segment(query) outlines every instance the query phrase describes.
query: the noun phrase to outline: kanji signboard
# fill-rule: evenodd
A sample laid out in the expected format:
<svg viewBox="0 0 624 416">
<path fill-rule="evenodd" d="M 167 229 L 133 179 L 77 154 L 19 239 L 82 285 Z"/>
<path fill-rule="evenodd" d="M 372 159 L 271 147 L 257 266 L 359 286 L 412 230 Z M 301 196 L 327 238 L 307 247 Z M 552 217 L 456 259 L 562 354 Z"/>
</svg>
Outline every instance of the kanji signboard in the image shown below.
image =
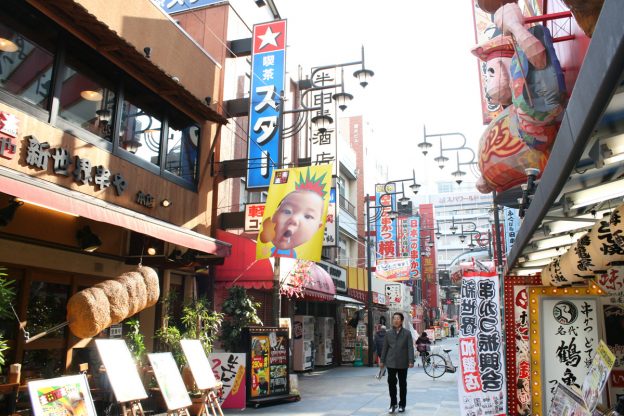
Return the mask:
<svg viewBox="0 0 624 416">
<path fill-rule="evenodd" d="M 281 20 L 255 25 L 253 31 L 252 68 L 249 119 L 248 164 L 247 177 L 247 189 L 268 188 L 273 170 L 281 161 L 281 137 L 279 115 L 279 105 L 281 105 L 281 95 L 284 88 L 285 68 L 286 20 Z"/>
</svg>

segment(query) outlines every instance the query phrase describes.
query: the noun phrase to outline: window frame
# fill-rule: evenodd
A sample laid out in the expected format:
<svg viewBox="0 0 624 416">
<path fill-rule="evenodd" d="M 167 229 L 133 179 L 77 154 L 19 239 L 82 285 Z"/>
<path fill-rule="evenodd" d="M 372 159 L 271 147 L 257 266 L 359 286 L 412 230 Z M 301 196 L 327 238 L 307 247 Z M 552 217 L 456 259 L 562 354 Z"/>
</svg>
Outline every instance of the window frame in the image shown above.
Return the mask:
<svg viewBox="0 0 624 416">
<path fill-rule="evenodd" d="M 46 123 L 78 138 L 96 147 L 144 169 L 166 180 L 196 193 L 198 192 L 201 169 L 200 165 L 202 146 L 201 136 L 203 123 L 195 119 L 155 93 L 143 84 L 124 71 L 117 65 L 86 44 L 69 33 L 46 16 L 43 16 L 58 29 L 58 36 L 53 54 L 53 63 L 50 92 L 47 108 L 40 107 L 4 89 L 0 89 L 0 101 Z M 62 85 L 62 77 L 67 67 L 67 58 L 68 42 L 77 43 L 82 47 L 87 48 L 91 50 L 117 70 L 112 76 L 111 80 L 115 87 L 115 94 L 114 113 L 112 117 L 112 140 L 109 141 L 60 116 L 60 100 Z M 161 120 L 159 165 L 153 164 L 119 147 L 119 132 L 121 125 L 121 114 L 125 97 L 126 85 L 131 83 L 136 88 L 142 89 L 155 96 L 162 106 L 162 113 L 157 115 Z M 197 160 L 194 171 L 194 177 L 191 182 L 165 169 L 165 165 L 168 148 L 168 136 L 169 120 L 176 111 L 185 116 L 200 129 L 200 137 L 197 144 Z"/>
</svg>

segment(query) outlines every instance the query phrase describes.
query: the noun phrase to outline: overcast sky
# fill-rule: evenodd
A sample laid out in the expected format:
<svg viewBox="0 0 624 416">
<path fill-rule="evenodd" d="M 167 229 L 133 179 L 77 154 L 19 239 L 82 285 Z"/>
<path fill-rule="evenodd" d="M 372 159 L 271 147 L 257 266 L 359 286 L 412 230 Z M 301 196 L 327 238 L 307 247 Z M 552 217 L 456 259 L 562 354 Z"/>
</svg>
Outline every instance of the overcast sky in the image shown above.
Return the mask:
<svg viewBox="0 0 624 416">
<path fill-rule="evenodd" d="M 369 150 L 388 162 L 391 179 L 411 176 L 412 167 L 421 180 L 451 180 L 452 165 L 441 172 L 432 161 L 437 154 L 437 141 L 426 161 L 416 145 L 422 140 L 424 124 L 429 133 L 461 132 L 468 138 L 470 145 L 476 149 L 484 128 L 481 117 L 477 59 L 469 53 L 475 42 L 471 2 L 463 0 L 399 0 L 388 2 L 365 0 L 318 0 L 305 2 L 296 0 L 276 0 L 281 16 L 288 20 L 288 69 L 295 72 L 297 63 L 313 66 L 359 61 L 361 44 L 365 46 L 367 67 L 376 73 L 369 86 L 363 89 L 352 80 L 348 91 L 356 97 L 345 115 L 362 115 L 373 131 L 374 141 L 368 140 Z M 445 138 L 445 147 L 458 146 L 460 137 Z M 467 181 L 477 179 L 469 174 Z"/>
</svg>

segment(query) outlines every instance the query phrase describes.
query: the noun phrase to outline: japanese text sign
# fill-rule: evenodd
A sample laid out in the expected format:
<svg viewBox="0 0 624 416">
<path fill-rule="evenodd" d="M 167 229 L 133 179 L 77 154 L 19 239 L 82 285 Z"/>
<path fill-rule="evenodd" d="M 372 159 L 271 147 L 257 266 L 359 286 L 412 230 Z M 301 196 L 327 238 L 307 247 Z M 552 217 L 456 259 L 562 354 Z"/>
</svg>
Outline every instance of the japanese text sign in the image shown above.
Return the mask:
<svg viewBox="0 0 624 416">
<path fill-rule="evenodd" d="M 506 414 L 506 398 L 505 367 L 503 353 L 498 276 L 494 273 L 488 272 L 472 272 L 464 274 L 461 287 L 460 320 L 459 324 L 460 336 L 459 344 L 460 362 L 459 392 L 462 414 L 474 414 L 479 410 L 483 416 L 497 416 Z"/>
<path fill-rule="evenodd" d="M 542 402 L 547 409 L 552 399 L 558 383 L 576 387 L 580 389 L 584 378 L 592 364 L 592 360 L 597 350 L 599 339 L 596 298 L 584 297 L 543 297 L 541 301 L 541 310 L 540 317 L 542 324 L 541 344 L 542 364 Z"/>
<path fill-rule="evenodd" d="M 421 279 L 420 245 L 420 226 L 418 217 L 410 217 L 408 220 L 409 225 L 408 230 L 409 236 L 408 240 L 409 244 L 410 272 L 410 279 L 413 280 Z"/>
<path fill-rule="evenodd" d="M 222 383 L 222 396 L 220 399 L 222 408 L 227 408 L 244 409 L 246 404 L 246 370 L 245 366 L 246 360 L 246 354 L 240 353 L 210 353 L 209 359 L 215 378 Z"/>
<path fill-rule="evenodd" d="M 263 203 L 256 204 L 246 204 L 245 209 L 245 224 L 244 228 L 245 232 L 258 232 L 260 229 L 261 221 L 264 214 L 265 204 Z"/>
<path fill-rule="evenodd" d="M 396 186 L 393 182 L 385 185 L 376 184 L 376 206 L 381 208 L 377 208 L 382 210 L 380 215 L 376 223 L 377 249 L 377 259 L 390 258 L 397 258 L 397 253 L 396 241 L 397 239 L 397 232 L 394 220 L 389 216 L 389 212 L 396 210 L 396 196 L 394 193 L 396 190 Z"/>
<path fill-rule="evenodd" d="M 518 231 L 520 227 L 520 220 L 518 210 L 506 207 L 505 206 L 503 210 L 504 218 L 504 226 L 505 250 L 506 253 L 508 256 L 515 241 Z"/>
<path fill-rule="evenodd" d="M 311 161 L 313 165 L 317 165 L 327 163 L 333 163 L 334 167 L 332 175 L 338 176 L 337 152 L 338 146 L 338 140 L 336 124 L 337 117 L 336 110 L 336 104 L 333 97 L 336 91 L 335 88 L 325 88 L 312 91 L 312 106 L 321 108 L 311 115 L 312 117 L 323 115 L 328 116 L 335 122 L 327 127 L 325 131 L 312 131 L 311 140 Z M 312 82 L 314 87 L 325 87 L 336 84 L 336 68 L 332 69 L 325 69 L 315 73 Z"/>
<path fill-rule="evenodd" d="M 253 41 L 249 123 L 247 189 L 268 188 L 273 170 L 281 161 L 281 140 L 279 114 L 280 116 L 281 95 L 284 88 L 285 68 L 286 20 L 281 20 L 255 25 L 253 31 Z"/>
<path fill-rule="evenodd" d="M 329 201 L 327 214 L 326 219 L 324 236 L 323 243 L 323 247 L 333 247 L 337 245 L 337 223 L 336 200 L 336 188 L 333 187 L 330 191 L 330 197 Z"/>
</svg>

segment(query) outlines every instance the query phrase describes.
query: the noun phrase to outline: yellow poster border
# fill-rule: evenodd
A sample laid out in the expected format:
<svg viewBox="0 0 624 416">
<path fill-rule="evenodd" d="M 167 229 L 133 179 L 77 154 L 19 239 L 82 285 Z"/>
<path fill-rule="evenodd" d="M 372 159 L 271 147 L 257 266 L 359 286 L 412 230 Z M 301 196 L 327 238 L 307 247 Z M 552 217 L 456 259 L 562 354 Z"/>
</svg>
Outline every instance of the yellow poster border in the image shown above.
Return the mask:
<svg viewBox="0 0 624 416">
<path fill-rule="evenodd" d="M 540 321 L 539 306 L 540 297 L 546 296 L 551 297 L 568 297 L 599 296 L 606 293 L 594 283 L 590 282 L 588 286 L 576 287 L 564 287 L 540 286 L 527 288 L 529 292 L 530 343 L 531 371 L 531 380 L 532 416 L 545 416 L 542 412 L 542 380 L 541 357 L 541 334 L 539 330 Z"/>
</svg>

